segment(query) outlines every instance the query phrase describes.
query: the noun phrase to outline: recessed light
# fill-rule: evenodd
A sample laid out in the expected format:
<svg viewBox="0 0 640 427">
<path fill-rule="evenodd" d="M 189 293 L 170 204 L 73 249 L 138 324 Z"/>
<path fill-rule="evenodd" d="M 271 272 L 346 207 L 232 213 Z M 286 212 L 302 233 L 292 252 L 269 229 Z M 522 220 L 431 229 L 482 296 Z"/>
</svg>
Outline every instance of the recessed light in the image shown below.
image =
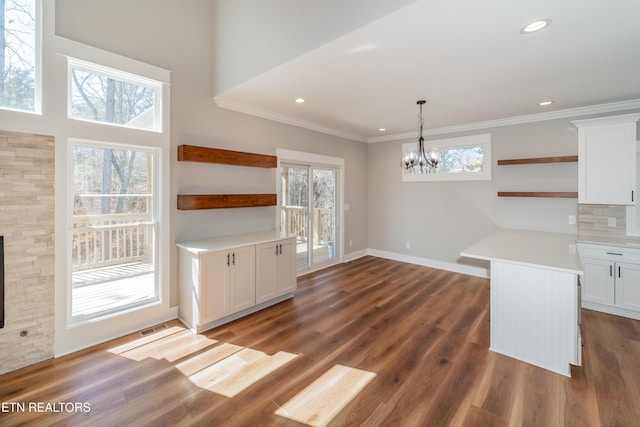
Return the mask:
<svg viewBox="0 0 640 427">
<path fill-rule="evenodd" d="M 377 129 L 379 130 L 377 131 L 381 132 L 385 132 L 386 130 L 387 129 L 382 127 Z"/>
<path fill-rule="evenodd" d="M 546 106 L 550 105 L 554 103 L 554 101 L 548 100 L 544 101 L 542 101 L 537 104 L 540 106 Z"/>
<path fill-rule="evenodd" d="M 520 29 L 520 33 L 525 34 L 536 32 L 543 29 L 547 27 L 551 24 L 552 20 L 548 18 L 543 19 L 539 19 L 532 21 L 524 26 Z"/>
<path fill-rule="evenodd" d="M 305 101 L 305 99 L 303 98 L 296 98 L 295 101 L 297 103 L 304 103 Z"/>
</svg>

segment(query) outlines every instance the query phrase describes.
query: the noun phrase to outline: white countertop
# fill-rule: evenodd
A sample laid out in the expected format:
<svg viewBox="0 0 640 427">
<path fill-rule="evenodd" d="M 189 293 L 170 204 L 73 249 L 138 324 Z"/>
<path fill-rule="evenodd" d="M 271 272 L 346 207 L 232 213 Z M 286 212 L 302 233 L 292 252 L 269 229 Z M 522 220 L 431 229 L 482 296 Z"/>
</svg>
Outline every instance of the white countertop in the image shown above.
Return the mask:
<svg viewBox="0 0 640 427">
<path fill-rule="evenodd" d="M 536 267 L 541 267 L 553 270 L 578 274 L 583 274 L 583 268 L 576 247 L 576 235 L 559 233 L 533 231 L 509 229 L 501 229 L 489 235 L 475 243 L 461 252 L 461 256 L 492 261 L 500 261 Z"/>
<path fill-rule="evenodd" d="M 254 245 L 289 238 L 295 238 L 295 233 L 288 236 L 281 235 L 280 231 L 272 230 L 263 231 L 234 235 L 211 238 L 207 239 L 183 242 L 176 242 L 177 246 L 195 254 L 229 249 L 249 245 Z"/>
</svg>

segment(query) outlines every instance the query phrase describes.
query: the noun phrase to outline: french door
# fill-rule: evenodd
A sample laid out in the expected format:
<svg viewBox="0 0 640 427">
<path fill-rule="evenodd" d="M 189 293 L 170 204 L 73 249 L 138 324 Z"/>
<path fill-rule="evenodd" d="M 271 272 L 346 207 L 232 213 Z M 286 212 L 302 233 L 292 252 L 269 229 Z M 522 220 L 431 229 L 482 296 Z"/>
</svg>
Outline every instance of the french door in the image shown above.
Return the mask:
<svg viewBox="0 0 640 427">
<path fill-rule="evenodd" d="M 337 249 L 341 243 L 338 241 L 337 200 L 338 169 L 319 165 L 306 165 L 282 163 L 280 170 L 281 183 L 280 222 L 281 230 L 286 233 L 295 233 L 297 237 L 297 271 L 312 269 L 322 265 L 333 263 L 337 260 Z"/>
</svg>

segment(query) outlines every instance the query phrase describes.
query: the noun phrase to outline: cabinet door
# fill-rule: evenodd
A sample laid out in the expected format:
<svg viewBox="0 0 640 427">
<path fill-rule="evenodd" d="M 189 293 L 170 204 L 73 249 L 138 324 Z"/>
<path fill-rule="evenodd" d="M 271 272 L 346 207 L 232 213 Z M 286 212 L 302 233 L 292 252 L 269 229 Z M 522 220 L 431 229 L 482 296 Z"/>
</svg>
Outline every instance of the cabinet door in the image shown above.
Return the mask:
<svg viewBox="0 0 640 427">
<path fill-rule="evenodd" d="M 613 305 L 615 293 L 614 276 L 614 263 L 609 261 L 589 258 L 583 258 L 582 262 L 584 270 L 584 274 L 582 282 L 582 300 L 602 304 Z"/>
<path fill-rule="evenodd" d="M 276 258 L 279 256 L 275 253 L 279 251 L 278 242 L 268 242 L 256 246 L 256 305 L 265 302 L 278 296 Z"/>
<path fill-rule="evenodd" d="M 229 305 L 229 314 L 240 311 L 255 305 L 255 246 L 248 246 L 234 249 L 230 251 L 229 282 L 229 294 L 230 298 Z"/>
<path fill-rule="evenodd" d="M 615 264 L 616 296 L 615 294 L 616 306 L 629 310 L 640 311 L 640 265 L 620 262 Z"/>
<path fill-rule="evenodd" d="M 227 251 L 220 251 L 201 254 L 200 259 L 201 274 L 200 279 L 200 291 L 201 295 L 200 310 L 198 321 L 200 325 L 217 319 L 223 317 L 228 314 L 228 282 Z"/>
<path fill-rule="evenodd" d="M 296 290 L 297 286 L 296 271 L 296 239 L 286 239 L 279 242 L 280 248 L 278 259 L 279 265 L 279 276 L 278 281 L 280 285 L 280 294 L 290 293 Z"/>
<path fill-rule="evenodd" d="M 636 165 L 636 144 L 635 137 L 636 126 L 635 122 L 612 125 L 579 128 L 579 159 L 578 163 L 579 189 L 578 203 L 635 205 Z"/>
</svg>

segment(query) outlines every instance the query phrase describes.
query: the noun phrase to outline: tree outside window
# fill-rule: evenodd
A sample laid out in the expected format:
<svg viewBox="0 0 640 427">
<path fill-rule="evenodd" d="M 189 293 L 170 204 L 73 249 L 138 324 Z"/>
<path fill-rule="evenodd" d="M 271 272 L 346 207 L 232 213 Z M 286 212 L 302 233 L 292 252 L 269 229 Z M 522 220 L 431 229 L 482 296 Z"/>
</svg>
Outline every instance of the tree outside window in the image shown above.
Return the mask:
<svg viewBox="0 0 640 427">
<path fill-rule="evenodd" d="M 37 65 L 36 56 L 36 0 L 0 0 L 0 108 L 34 112 L 36 109 L 36 69 Z"/>
</svg>

